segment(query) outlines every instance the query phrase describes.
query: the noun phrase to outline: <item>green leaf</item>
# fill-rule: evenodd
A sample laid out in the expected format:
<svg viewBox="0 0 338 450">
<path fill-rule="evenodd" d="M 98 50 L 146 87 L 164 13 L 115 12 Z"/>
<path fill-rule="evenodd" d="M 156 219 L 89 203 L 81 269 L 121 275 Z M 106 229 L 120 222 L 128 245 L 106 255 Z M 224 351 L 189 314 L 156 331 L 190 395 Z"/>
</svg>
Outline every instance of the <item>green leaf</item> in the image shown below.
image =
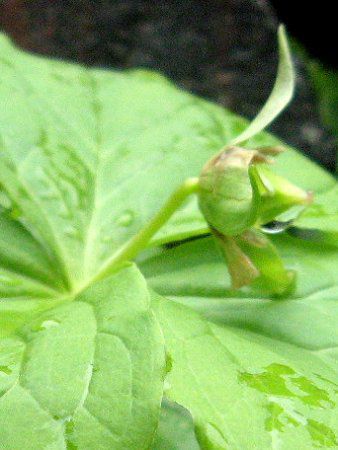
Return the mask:
<svg viewBox="0 0 338 450">
<path fill-rule="evenodd" d="M 338 184 L 335 184 L 332 188 L 321 194 L 315 196 L 315 200 L 313 204 L 303 212 L 299 218 L 294 222 L 294 226 L 298 228 L 292 232 L 302 238 L 319 243 L 326 243 L 338 247 Z"/>
<path fill-rule="evenodd" d="M 64 286 L 57 269 L 45 250 L 23 226 L 1 211 L 0 216 L 0 331 L 0 338 L 9 335 L 30 318 L 39 313 L 54 306 L 59 302 L 58 298 L 63 290 Z"/>
<path fill-rule="evenodd" d="M 162 381 L 164 374 L 164 358 L 161 332 L 150 308 L 149 294 L 144 280 L 135 267 L 130 267 L 87 289 L 73 301 L 66 300 L 60 305 L 39 314 L 17 329 L 15 334 L 0 341 L 0 441 L 3 448 L 16 450 L 35 450 L 48 448 L 59 449 L 129 449 L 148 449 L 156 429 L 162 393 Z"/>
<path fill-rule="evenodd" d="M 272 299 L 258 286 L 245 287 L 238 291 L 230 290 L 231 283 L 222 257 L 218 251 L 212 238 L 194 241 L 160 253 L 154 256 L 149 255 L 141 264 L 141 269 L 148 279 L 150 286 L 162 295 L 196 309 L 209 319 L 228 326 L 247 329 L 274 339 L 279 340 L 338 359 L 338 335 L 336 323 L 338 316 L 338 277 L 336 267 L 338 263 L 338 251 L 332 247 L 325 247 L 286 236 L 280 237 L 276 236 L 273 240 L 287 268 L 296 272 L 297 276 L 296 290 L 287 299 L 278 301 Z"/>
<path fill-rule="evenodd" d="M 0 183 L 18 212 L 19 219 L 49 250 L 70 288 L 79 289 L 127 239 L 134 235 L 159 208 L 166 197 L 191 173 L 198 173 L 204 161 L 224 143 L 224 135 L 208 138 L 210 128 L 215 127 L 213 117 L 209 117 L 208 104 L 178 90 L 162 77 L 141 71 L 127 73 L 96 71 L 34 57 L 20 52 L 2 38 L 1 49 L 2 58 L 0 96 L 7 107 L 0 112 L 0 130 L 2 139 Z M 184 164 L 188 154 L 195 155 L 189 165 Z M 159 108 L 158 98 L 164 99 Z M 157 187 L 159 178 L 163 182 Z"/>
<path fill-rule="evenodd" d="M 189 410 L 193 416 L 202 448 L 211 449 L 235 448 L 250 449 L 254 446 L 261 449 L 273 449 L 279 443 L 281 449 L 297 448 L 333 448 L 337 445 L 338 427 L 334 395 L 338 392 L 336 384 L 338 368 L 338 278 L 337 273 L 338 253 L 335 247 L 303 241 L 283 235 L 274 237 L 273 240 L 287 268 L 297 273 L 296 290 L 287 300 L 272 300 L 257 284 L 234 292 L 223 260 L 212 238 L 197 240 L 142 258 L 141 267 L 151 287 L 172 301 L 157 300 L 157 315 L 164 331 L 167 348 L 173 362 L 173 368 L 166 383 L 171 386 L 166 395 Z M 301 404 L 311 393 L 331 397 L 317 406 Z M 295 412 L 303 414 L 296 419 L 303 424 L 293 423 Z M 278 392 L 285 384 L 290 392 Z M 191 308 L 203 315 L 194 315 Z"/>
<path fill-rule="evenodd" d="M 237 238 L 236 241 L 240 248 L 250 259 L 259 272 L 260 276 L 257 280 L 262 291 L 266 290 L 271 296 L 273 292 L 277 296 L 289 296 L 293 289 L 294 289 L 296 273 L 285 269 L 283 261 L 274 245 L 262 232 L 252 229 Z"/>
<path fill-rule="evenodd" d="M 121 247 L 147 223 L 169 196 L 187 177 L 198 176 L 205 161 L 247 128 L 247 122 L 225 110 L 177 89 L 161 76 L 145 71 L 113 72 L 89 69 L 25 54 L 0 37 L 0 97 L 4 107 L 0 109 L 0 295 L 0 444 L 13 450 L 64 449 L 67 441 L 68 449 L 149 449 L 157 424 L 164 370 L 162 335 L 151 310 L 146 285 L 136 268 L 127 268 L 96 284 L 92 282 Z M 142 264 L 150 284 L 162 294 L 189 304 L 218 324 L 209 322 L 182 306 L 161 301 L 157 308 L 172 360 L 170 398 L 191 410 L 203 448 L 225 448 L 225 440 L 254 438 L 262 450 L 281 432 L 284 448 L 309 448 L 310 442 L 328 447 L 333 443 L 334 418 L 324 392 L 331 397 L 334 387 L 323 378 L 332 379 L 336 349 L 336 253 L 332 246 L 320 250 L 315 243 L 284 237 L 275 241 L 289 268 L 298 271 L 298 285 L 293 298 L 284 302 L 271 301 L 257 286 L 238 292 L 230 291 L 224 264 L 210 240 L 187 244 Z M 292 149 L 279 158 L 274 171 L 295 183 L 324 196 L 337 185 L 335 179 Z M 153 243 L 169 243 L 208 231 L 194 200 L 187 203 L 155 238 Z M 180 437 L 173 432 L 173 421 L 165 420 L 160 423 L 159 434 L 176 447 Z M 262 132 L 247 142 L 249 147 L 280 144 L 268 134 Z M 259 392 L 255 383 L 257 372 L 267 383 L 273 392 Z M 292 392 L 283 398 L 273 391 L 275 384 Z M 188 356 L 183 355 L 183 336 L 191 338 Z M 307 403 L 317 396 L 324 396 L 320 406 Z M 227 346 L 241 363 L 240 367 L 223 348 Z M 193 364 L 194 378 L 188 365 Z"/>
<path fill-rule="evenodd" d="M 157 297 L 154 301 L 154 307 L 164 333 L 167 347 L 173 361 L 172 369 L 167 380 L 169 386 L 166 395 L 189 410 L 194 419 L 198 440 L 203 449 L 221 450 L 229 448 L 234 449 L 286 449 L 335 448 L 338 444 L 336 433 L 338 428 L 337 387 L 337 371 L 332 369 L 319 355 L 294 345 L 264 336 L 244 328 L 220 327 L 204 320 L 190 309 L 176 303 L 167 301 Z"/>
<path fill-rule="evenodd" d="M 26 229 L 22 225 L 5 214 L 0 212 L 0 298 L 7 298 L 12 297 L 17 298 L 30 296 L 37 297 L 52 297 L 57 294 L 57 290 L 62 291 L 64 288 L 62 281 L 59 277 L 58 271 L 46 252 L 42 247 Z"/>
</svg>

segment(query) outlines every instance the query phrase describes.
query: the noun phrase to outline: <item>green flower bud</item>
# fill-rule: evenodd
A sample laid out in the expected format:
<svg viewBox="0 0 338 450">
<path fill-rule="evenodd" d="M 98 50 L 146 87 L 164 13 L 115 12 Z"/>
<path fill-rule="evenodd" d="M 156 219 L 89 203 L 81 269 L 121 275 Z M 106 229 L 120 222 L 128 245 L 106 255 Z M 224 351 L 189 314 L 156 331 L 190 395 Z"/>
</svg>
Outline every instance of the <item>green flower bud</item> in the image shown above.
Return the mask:
<svg viewBox="0 0 338 450">
<path fill-rule="evenodd" d="M 311 196 L 282 177 L 272 173 L 264 163 L 270 163 L 269 155 L 274 155 L 280 153 L 280 147 L 251 150 L 233 146 L 224 150 L 207 162 L 201 173 L 199 183 L 199 206 L 209 226 L 224 235 L 231 236 L 239 235 L 253 226 L 263 224 L 271 221 L 281 214 L 297 205 L 306 205 L 311 201 Z"/>
<path fill-rule="evenodd" d="M 257 214 L 257 210 L 256 203 L 249 173 L 249 168 L 256 154 L 255 150 L 247 150 L 237 147 L 230 147 L 209 160 L 201 172 L 199 184 L 199 204 L 201 211 L 209 225 L 220 233 L 228 236 L 237 235 L 247 229 L 255 223 Z"/>
</svg>

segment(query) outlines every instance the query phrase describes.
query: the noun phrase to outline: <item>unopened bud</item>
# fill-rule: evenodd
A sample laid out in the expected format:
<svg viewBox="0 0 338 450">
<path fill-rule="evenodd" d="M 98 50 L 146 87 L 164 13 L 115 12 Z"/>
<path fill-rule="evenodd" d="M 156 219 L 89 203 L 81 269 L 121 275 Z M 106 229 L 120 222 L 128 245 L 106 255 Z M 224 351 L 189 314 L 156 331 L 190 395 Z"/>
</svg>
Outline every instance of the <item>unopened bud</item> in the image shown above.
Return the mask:
<svg viewBox="0 0 338 450">
<path fill-rule="evenodd" d="M 231 236 L 238 235 L 255 225 L 260 225 L 271 221 L 281 214 L 295 206 L 308 204 L 311 200 L 311 195 L 281 177 L 270 171 L 266 164 L 271 162 L 269 157 L 281 153 L 281 147 L 250 150 L 237 147 L 229 147 L 208 161 L 200 174 L 199 206 L 209 226 L 224 235 Z"/>
<path fill-rule="evenodd" d="M 207 162 L 202 171 L 200 177 L 199 206 L 207 222 L 220 233 L 230 236 L 239 234 L 255 223 L 256 215 L 253 199 L 254 195 L 249 174 L 249 168 L 252 161 L 256 154 L 255 150 L 248 150 L 237 147 L 232 147 L 223 151 Z"/>
</svg>

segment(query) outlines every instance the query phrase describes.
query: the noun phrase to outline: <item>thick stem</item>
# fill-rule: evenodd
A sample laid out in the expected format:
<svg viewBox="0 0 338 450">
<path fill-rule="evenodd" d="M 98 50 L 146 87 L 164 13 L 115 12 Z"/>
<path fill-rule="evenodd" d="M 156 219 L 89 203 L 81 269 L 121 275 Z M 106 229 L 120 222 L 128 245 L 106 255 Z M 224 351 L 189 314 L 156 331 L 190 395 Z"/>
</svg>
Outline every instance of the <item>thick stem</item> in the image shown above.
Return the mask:
<svg viewBox="0 0 338 450">
<path fill-rule="evenodd" d="M 137 255 L 141 251 L 145 248 L 151 239 L 157 232 L 170 218 L 174 213 L 182 204 L 187 197 L 197 191 L 199 186 L 199 178 L 188 178 L 169 198 L 157 213 L 144 228 L 140 230 L 137 234 L 112 256 L 101 268 L 92 281 L 100 280 L 110 273 L 117 266 L 124 262 L 133 260 Z"/>
</svg>

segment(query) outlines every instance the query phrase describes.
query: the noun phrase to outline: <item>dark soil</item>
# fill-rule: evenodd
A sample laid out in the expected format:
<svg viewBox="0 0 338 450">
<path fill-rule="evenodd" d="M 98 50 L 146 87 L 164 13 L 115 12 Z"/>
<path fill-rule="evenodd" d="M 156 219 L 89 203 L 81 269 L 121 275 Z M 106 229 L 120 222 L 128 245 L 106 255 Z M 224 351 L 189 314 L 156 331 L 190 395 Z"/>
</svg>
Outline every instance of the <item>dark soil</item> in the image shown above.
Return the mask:
<svg viewBox="0 0 338 450">
<path fill-rule="evenodd" d="M 277 21 L 273 11 L 265 0 L 110 0 L 44 1 L 4 0 L 0 7 L 0 25 L 21 47 L 38 53 L 80 62 L 90 65 L 109 67 L 147 67 L 162 71 L 183 87 L 202 96 L 213 100 L 251 119 L 263 104 L 271 89 L 276 71 L 276 37 Z M 298 78 L 297 94 L 292 104 L 270 129 L 278 135 L 330 169 L 334 171 L 336 150 L 334 140 L 323 128 L 316 105 L 316 99 L 303 63 L 296 59 Z"/>
</svg>

